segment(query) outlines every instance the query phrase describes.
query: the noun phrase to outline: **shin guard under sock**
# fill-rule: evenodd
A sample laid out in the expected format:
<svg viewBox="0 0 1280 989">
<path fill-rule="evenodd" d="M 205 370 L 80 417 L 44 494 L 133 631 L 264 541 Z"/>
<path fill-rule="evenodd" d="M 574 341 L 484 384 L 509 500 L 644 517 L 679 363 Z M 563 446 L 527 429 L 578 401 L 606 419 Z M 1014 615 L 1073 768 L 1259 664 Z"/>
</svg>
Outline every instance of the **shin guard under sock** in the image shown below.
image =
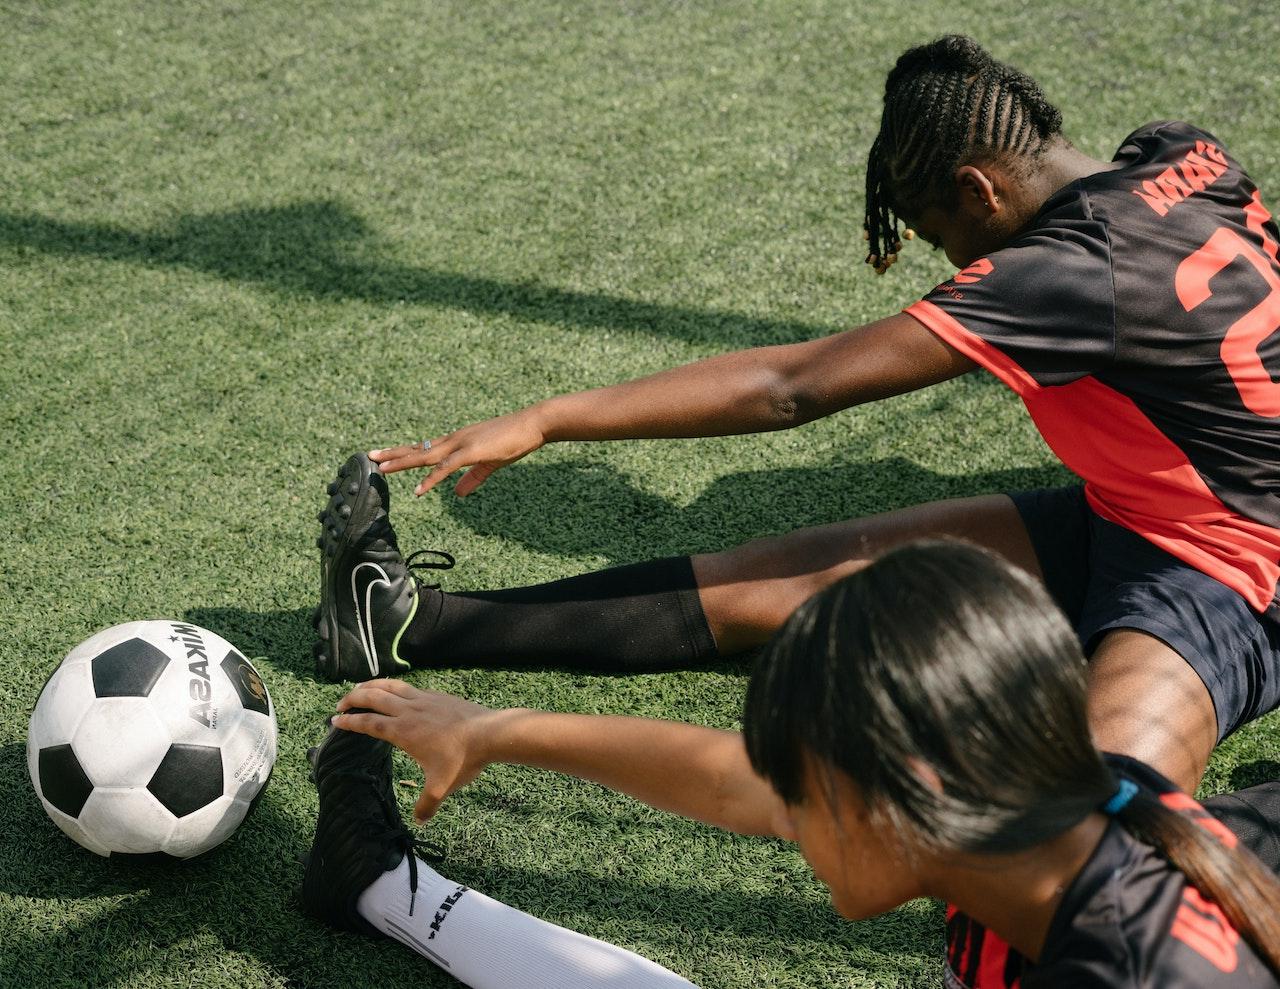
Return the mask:
<svg viewBox="0 0 1280 989">
<path fill-rule="evenodd" d="M 672 557 L 589 573 L 544 584 L 505 590 L 448 594 L 423 588 L 417 613 L 400 641 L 400 653 L 416 666 L 464 665 L 485 667 L 550 665 L 607 672 L 638 672 L 696 667 L 718 656 L 716 646 L 701 606 L 690 557 Z"/>
</svg>

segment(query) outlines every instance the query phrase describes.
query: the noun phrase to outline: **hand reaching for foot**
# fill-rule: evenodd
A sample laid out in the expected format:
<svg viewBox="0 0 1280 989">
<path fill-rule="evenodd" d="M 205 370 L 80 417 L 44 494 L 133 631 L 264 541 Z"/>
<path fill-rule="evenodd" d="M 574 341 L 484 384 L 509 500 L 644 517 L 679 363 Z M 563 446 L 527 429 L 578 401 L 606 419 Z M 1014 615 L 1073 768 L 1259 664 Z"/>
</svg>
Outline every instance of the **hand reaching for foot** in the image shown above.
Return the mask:
<svg viewBox="0 0 1280 989">
<path fill-rule="evenodd" d="M 335 727 L 368 735 L 388 742 L 410 755 L 423 770 L 425 783 L 414 810 L 415 819 L 420 823 L 433 816 L 446 797 L 474 779 L 491 761 L 484 753 L 488 724 L 507 712 L 494 711 L 452 695 L 418 689 L 400 680 L 376 679 L 362 683 L 339 701 Z M 368 713 L 345 714 L 352 708 L 368 709 Z"/>
<path fill-rule="evenodd" d="M 464 496 L 474 491 L 495 471 L 520 459 L 544 445 L 546 438 L 538 416 L 531 408 L 483 421 L 420 443 L 370 451 L 369 456 L 383 475 L 414 468 L 432 468 L 415 489 L 415 495 L 422 495 L 450 475 L 464 468 L 470 468 L 456 485 L 455 494 Z"/>
</svg>

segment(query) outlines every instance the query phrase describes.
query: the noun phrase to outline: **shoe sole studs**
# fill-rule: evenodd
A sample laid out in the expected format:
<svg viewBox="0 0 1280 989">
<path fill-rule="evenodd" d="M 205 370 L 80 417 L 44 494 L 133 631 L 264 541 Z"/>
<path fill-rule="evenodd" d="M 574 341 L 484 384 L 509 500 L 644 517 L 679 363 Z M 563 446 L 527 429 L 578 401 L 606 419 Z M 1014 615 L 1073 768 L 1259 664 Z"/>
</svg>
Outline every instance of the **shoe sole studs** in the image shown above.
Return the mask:
<svg viewBox="0 0 1280 989">
<path fill-rule="evenodd" d="M 336 478 L 327 484 L 328 504 L 316 515 L 321 527 L 321 534 L 315 540 L 316 547 L 321 550 L 323 559 L 331 560 L 335 557 L 353 511 L 353 506 L 347 502 L 361 493 L 361 480 L 358 468 L 348 460 L 340 467 Z M 326 679 L 337 679 L 339 675 L 336 659 L 330 653 L 330 642 L 333 633 L 324 615 L 322 606 L 317 606 L 312 615 L 312 625 L 318 637 L 312 650 L 318 672 Z"/>
</svg>

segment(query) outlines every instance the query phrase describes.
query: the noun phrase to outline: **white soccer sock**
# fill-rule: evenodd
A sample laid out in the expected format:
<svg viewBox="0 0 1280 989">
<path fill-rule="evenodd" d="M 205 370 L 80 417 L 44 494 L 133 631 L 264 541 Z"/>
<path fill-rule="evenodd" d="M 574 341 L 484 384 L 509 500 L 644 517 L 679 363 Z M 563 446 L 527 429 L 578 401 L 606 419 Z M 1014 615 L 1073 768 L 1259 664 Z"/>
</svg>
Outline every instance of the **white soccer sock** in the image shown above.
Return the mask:
<svg viewBox="0 0 1280 989">
<path fill-rule="evenodd" d="M 358 912 L 375 927 L 419 953 L 473 989 L 587 989 L 591 987 L 625 987 L 629 989 L 689 989 L 693 983 L 632 952 L 543 921 L 440 876 L 419 858 L 417 862 L 418 884 L 413 913 L 410 917 L 410 874 L 407 856 L 396 868 L 385 873 L 359 896 Z"/>
</svg>

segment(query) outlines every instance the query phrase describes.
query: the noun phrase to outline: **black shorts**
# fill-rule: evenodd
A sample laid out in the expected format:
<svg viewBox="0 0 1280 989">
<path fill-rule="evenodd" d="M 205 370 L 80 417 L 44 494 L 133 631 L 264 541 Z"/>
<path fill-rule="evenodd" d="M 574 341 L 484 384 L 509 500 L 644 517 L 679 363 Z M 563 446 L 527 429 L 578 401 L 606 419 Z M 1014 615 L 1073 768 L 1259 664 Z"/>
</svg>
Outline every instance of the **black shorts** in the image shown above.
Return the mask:
<svg viewBox="0 0 1280 989">
<path fill-rule="evenodd" d="M 1280 706 L 1280 623 L 1271 617 L 1257 615 L 1237 592 L 1161 549 L 1130 530 L 1101 518 L 1088 506 L 1081 485 L 1011 494 L 1029 534 L 1049 591 L 1072 622 L 1086 655 L 1090 655 L 1105 633 L 1120 628 L 1136 629 L 1160 639 L 1181 655 L 1204 682 L 1215 707 L 1219 741 L 1243 725 Z"/>
</svg>

